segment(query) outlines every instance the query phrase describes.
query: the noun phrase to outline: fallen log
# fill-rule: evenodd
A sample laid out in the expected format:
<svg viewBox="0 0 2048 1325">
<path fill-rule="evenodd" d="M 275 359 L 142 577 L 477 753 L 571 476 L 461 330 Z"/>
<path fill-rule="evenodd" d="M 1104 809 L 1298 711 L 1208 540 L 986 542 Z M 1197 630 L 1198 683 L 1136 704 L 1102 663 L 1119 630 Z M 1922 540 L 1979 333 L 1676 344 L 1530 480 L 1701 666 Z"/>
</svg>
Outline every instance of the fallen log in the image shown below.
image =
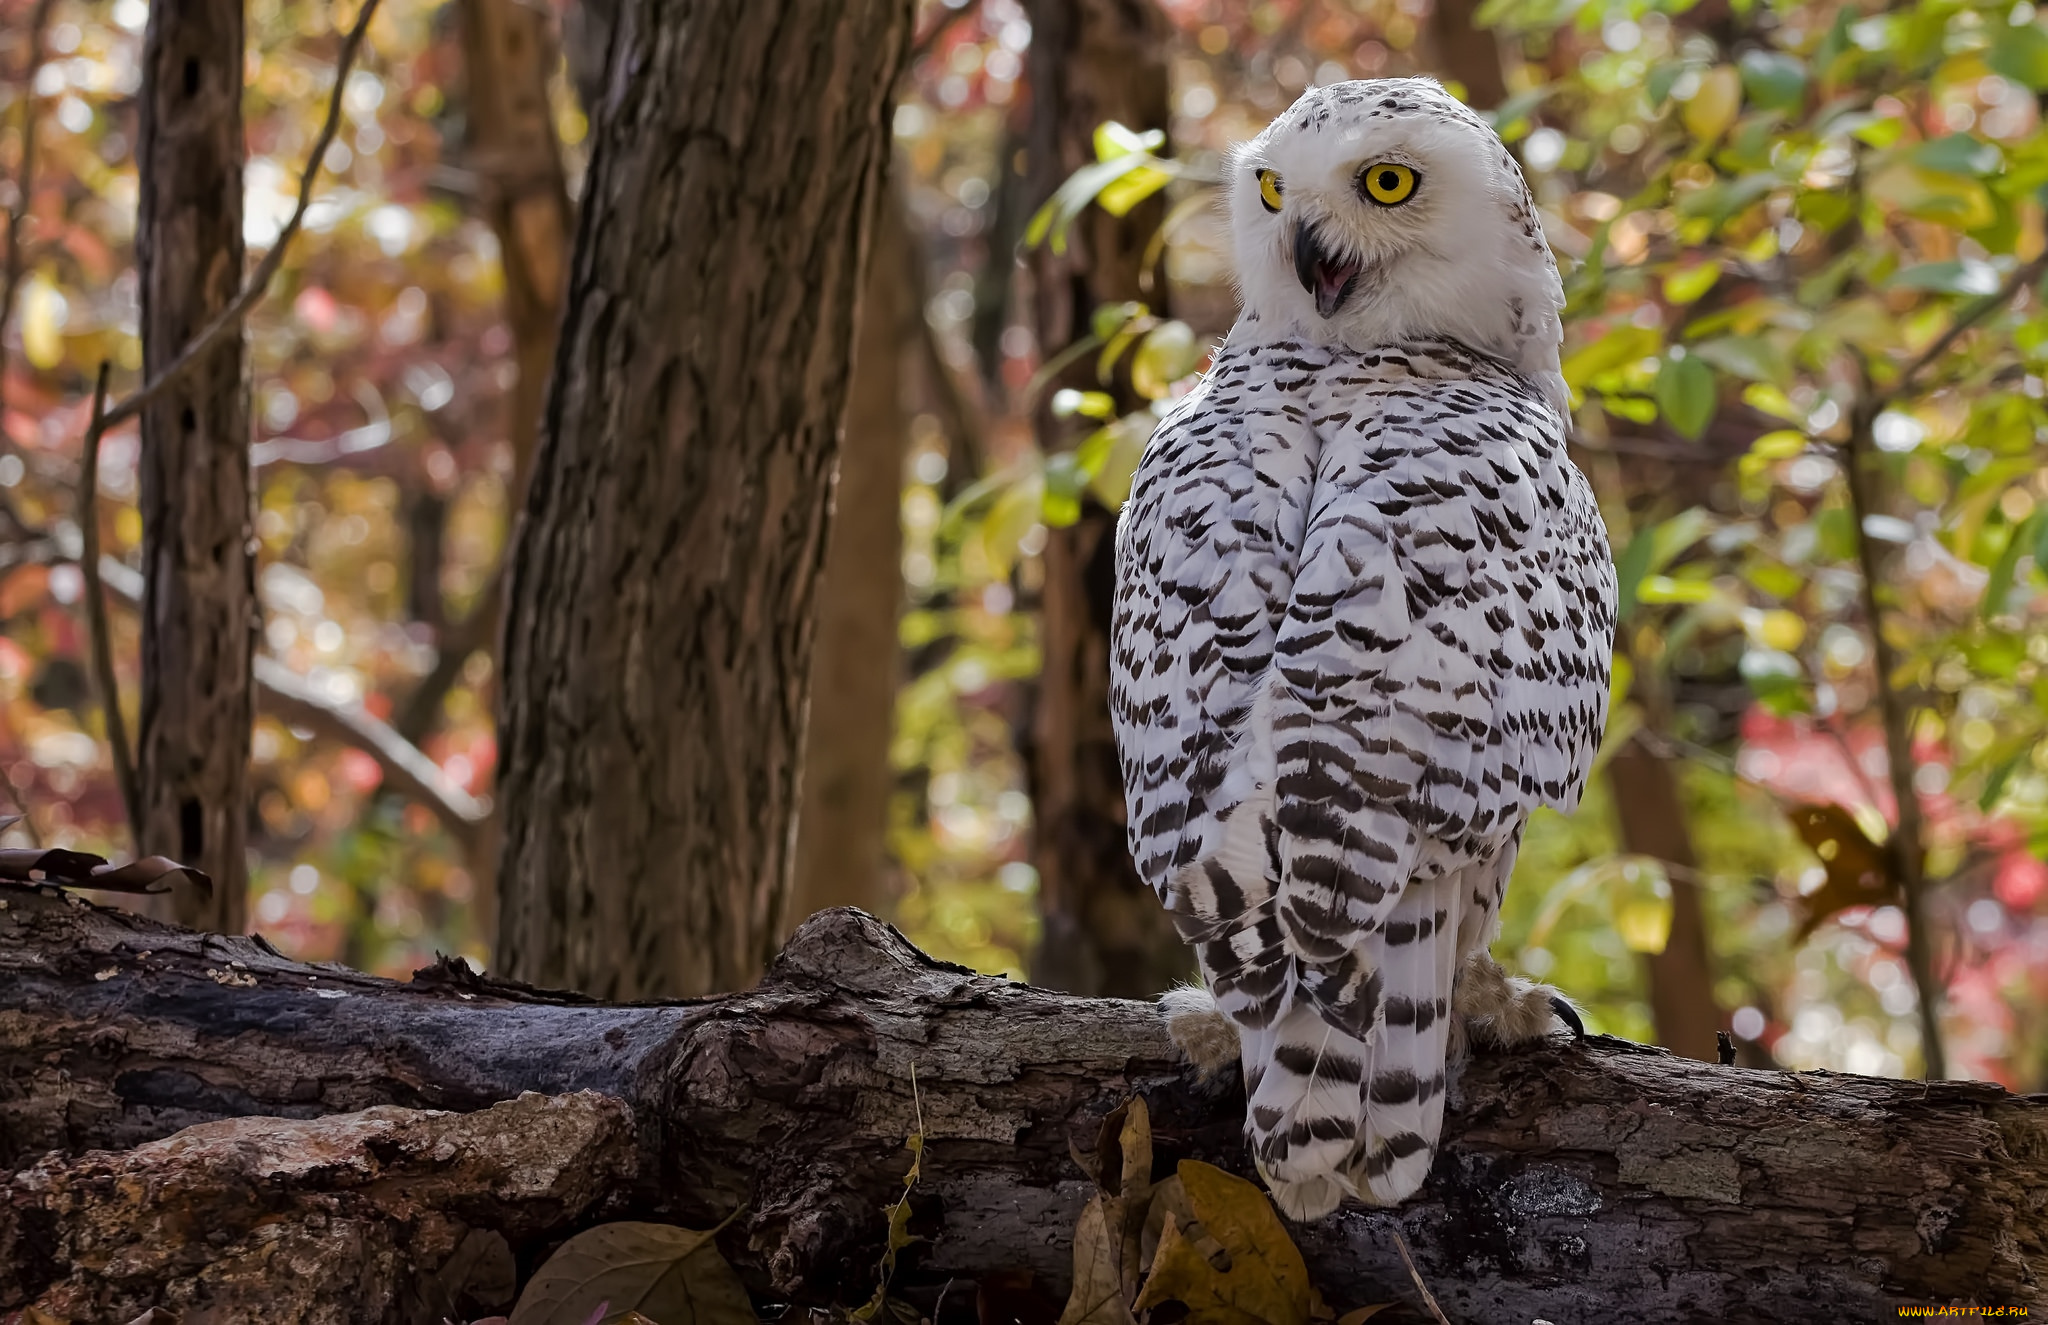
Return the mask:
<svg viewBox="0 0 2048 1325">
<path fill-rule="evenodd" d="M 936 962 L 862 912 L 830 910 L 807 921 L 758 988 L 718 1000 L 620 1007 L 485 979 L 447 961 L 403 984 L 279 957 L 259 940 L 198 935 L 39 888 L 0 887 L 0 1170 L 20 1170 L 1 1184 L 0 1253 L 21 1263 L 0 1285 L 0 1313 L 95 1269 L 66 1236 L 90 1211 L 50 1208 L 36 1193 L 69 1174 L 119 1170 L 119 1152 L 199 1124 L 259 1116 L 306 1120 L 383 1105 L 471 1113 L 531 1093 L 609 1095 L 631 1115 L 629 1152 L 602 1196 L 502 1209 L 487 1189 L 469 1195 L 462 1226 L 501 1238 L 519 1268 L 597 1218 L 656 1219 L 705 1228 L 736 1212 L 719 1243 L 761 1303 L 860 1303 L 872 1290 L 885 1230 L 882 1208 L 902 1193 L 906 1138 L 922 1125 L 926 1143 L 911 1230 L 929 1240 L 905 1256 L 896 1283 L 931 1312 L 944 1287 L 1028 1273 L 1057 1299 L 1068 1284 L 1071 1230 L 1092 1186 L 1072 1155 L 1093 1145 L 1101 1117 L 1134 1094 L 1148 1101 L 1160 1170 L 1193 1156 L 1245 1173 L 1240 1083 L 1196 1083 L 1146 1003 L 1072 998 Z M 1393 1237 L 1404 1232 L 1422 1277 L 1454 1322 L 1779 1321 L 1889 1316 L 1899 1303 L 2048 1306 L 2048 1097 L 2017 1097 L 1983 1082 L 1923 1083 L 1710 1066 L 1597 1036 L 1473 1061 L 1459 1082 L 1436 1171 L 1419 1197 L 1393 1212 L 1352 1207 L 1294 1232 L 1324 1297 L 1341 1306 L 1417 1298 Z M 937 1312 L 939 1325 L 974 1318 L 974 1295 L 955 1286 Z M 321 1319 L 412 1319 L 398 1309 Z"/>
</svg>

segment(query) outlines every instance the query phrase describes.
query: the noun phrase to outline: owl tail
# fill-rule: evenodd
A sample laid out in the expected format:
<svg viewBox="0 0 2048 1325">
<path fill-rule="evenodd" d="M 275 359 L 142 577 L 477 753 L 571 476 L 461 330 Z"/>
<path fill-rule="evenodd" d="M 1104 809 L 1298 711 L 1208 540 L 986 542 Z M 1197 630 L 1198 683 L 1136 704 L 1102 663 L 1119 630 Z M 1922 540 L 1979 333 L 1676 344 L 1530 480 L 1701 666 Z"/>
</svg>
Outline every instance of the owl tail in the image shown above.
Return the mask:
<svg viewBox="0 0 2048 1325">
<path fill-rule="evenodd" d="M 1385 927 L 1364 942 L 1357 954 L 1379 996 L 1377 1013 L 1363 1039 L 1333 1024 L 1325 1008 L 1302 987 L 1291 990 L 1282 1013 L 1265 1029 L 1242 1031 L 1242 1052 L 1249 1097 L 1248 1126 L 1254 1157 L 1281 1210 L 1297 1220 L 1319 1219 L 1348 1195 L 1382 1206 L 1401 1202 L 1418 1190 L 1428 1175 L 1441 1131 L 1452 986 L 1457 967 L 1456 939 L 1458 876 L 1411 882 L 1389 913 Z"/>
<path fill-rule="evenodd" d="M 1345 1195 L 1359 1195 L 1346 1170 L 1365 1132 L 1363 1084 L 1369 1051 L 1366 1043 L 1329 1024 L 1305 995 L 1289 991 L 1283 1013 L 1264 1029 L 1241 1031 L 1241 1051 L 1248 1093 L 1247 1131 L 1255 1162 L 1281 1210 L 1295 1220 L 1315 1220 L 1335 1209 Z"/>
<path fill-rule="evenodd" d="M 1382 1205 L 1399 1204 L 1421 1187 L 1431 1168 L 1442 1128 L 1453 986 L 1459 963 L 1458 936 L 1464 872 L 1413 881 L 1404 889 L 1381 931 L 1371 938 L 1382 979 L 1381 1015 L 1367 1050 L 1362 1091 L 1364 1123 L 1348 1177 L 1366 1201 Z"/>
</svg>

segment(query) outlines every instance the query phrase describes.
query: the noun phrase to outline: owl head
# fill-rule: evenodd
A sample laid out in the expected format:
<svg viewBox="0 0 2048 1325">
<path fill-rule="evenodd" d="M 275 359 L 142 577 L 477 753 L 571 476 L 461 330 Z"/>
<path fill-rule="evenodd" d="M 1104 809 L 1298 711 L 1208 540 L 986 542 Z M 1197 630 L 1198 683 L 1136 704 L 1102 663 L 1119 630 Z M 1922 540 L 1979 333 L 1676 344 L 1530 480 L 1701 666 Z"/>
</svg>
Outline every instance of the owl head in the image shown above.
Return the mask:
<svg viewBox="0 0 2048 1325">
<path fill-rule="evenodd" d="M 1230 220 L 1244 314 L 1264 331 L 1359 349 L 1419 338 L 1448 337 L 1505 360 L 1533 380 L 1564 418 L 1569 400 L 1558 365 L 1563 299 L 1559 275 L 1521 171 L 1491 128 L 1429 78 L 1348 81 L 1310 90 L 1233 156 L 1228 183 Z"/>
</svg>

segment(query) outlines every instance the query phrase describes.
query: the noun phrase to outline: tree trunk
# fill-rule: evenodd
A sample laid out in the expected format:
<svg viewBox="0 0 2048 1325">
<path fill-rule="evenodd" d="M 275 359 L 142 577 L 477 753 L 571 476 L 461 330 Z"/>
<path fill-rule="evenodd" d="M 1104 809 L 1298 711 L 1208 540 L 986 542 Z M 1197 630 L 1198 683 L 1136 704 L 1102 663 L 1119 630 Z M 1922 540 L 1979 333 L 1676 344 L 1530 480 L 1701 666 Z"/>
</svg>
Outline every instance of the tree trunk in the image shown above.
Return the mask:
<svg viewBox="0 0 2048 1325">
<path fill-rule="evenodd" d="M 813 590 L 824 556 L 828 503 L 869 222 L 891 138 L 890 93 L 909 41 L 911 0 L 630 0 L 618 14 L 617 51 L 597 123 L 549 404 L 510 574 L 501 729 L 500 961 L 514 975 L 621 997 L 703 993 L 746 986 L 770 958 L 787 903 L 813 630 Z"/>
<path fill-rule="evenodd" d="M 1135 1093 L 1149 1102 L 1160 1166 L 1197 1156 L 1245 1173 L 1240 1081 L 1197 1085 L 1145 1004 L 1067 997 L 930 960 L 863 913 L 835 909 L 807 922 L 757 990 L 717 1001 L 617 1007 L 484 980 L 451 961 L 402 984 L 283 960 L 254 940 L 206 938 L 25 886 L 0 885 L 0 1168 L 33 1165 L 0 1185 L 0 1305 L 100 1303 L 99 1320 L 274 1274 L 278 1309 L 229 1317 L 271 1322 L 436 1319 L 379 1306 L 394 1297 L 469 1292 L 485 1251 L 530 1270 L 547 1245 L 595 1218 L 651 1218 L 705 1228 L 738 1210 L 719 1242 L 760 1299 L 811 1305 L 866 1298 L 917 1129 L 926 1137 L 910 1231 L 927 1240 L 904 1254 L 894 1290 L 932 1315 L 940 1291 L 971 1321 L 974 1280 L 1025 1269 L 1058 1296 L 1068 1285 L 1072 1228 L 1090 1189 L 1069 1148 L 1092 1146 L 1100 1117 Z M 1400 1230 L 1448 1317 L 1461 1322 L 1794 1322 L 1891 1317 L 1896 1304 L 1969 1301 L 2048 1308 L 2048 1101 L 1973 1082 L 1910 1082 L 1723 1068 L 1598 1036 L 1475 1059 L 1457 1082 L 1430 1185 L 1396 1212 L 1358 1208 L 1293 1231 L 1323 1296 L 1345 1306 L 1415 1298 L 1391 1234 Z M 383 1278 L 313 1314 L 285 1290 L 360 1261 Z M 83 1152 L 135 1146 L 201 1124 L 172 1144 L 110 1155 Z M 480 1110 L 465 1120 L 401 1110 Z M 310 1120 L 369 1109 L 323 1128 Z"/>
<path fill-rule="evenodd" d="M 141 415 L 140 506 L 143 523 L 142 687 L 137 746 L 139 848 L 198 866 L 214 879 L 210 899 L 181 888 L 175 909 L 180 921 L 224 932 L 238 932 L 246 925 L 246 795 L 254 706 L 251 675 L 258 615 L 254 589 L 253 498 L 243 337 L 230 336 L 180 384 L 153 402 Z M 140 201 L 137 234 L 144 372 L 152 377 L 169 365 L 238 294 L 244 280 L 242 84 L 244 45 L 242 0 L 160 0 L 150 6 L 143 56 L 139 144 Z"/>
<path fill-rule="evenodd" d="M 1481 0 L 1435 0 L 1428 29 L 1435 54 L 1435 72 L 1462 85 L 1465 103 L 1479 110 L 1493 109 L 1506 99 L 1507 89 L 1499 47 L 1493 32 L 1475 23 Z"/>
<path fill-rule="evenodd" d="M 900 514 L 906 427 L 902 397 L 904 349 L 914 331 L 909 322 L 909 238 L 901 196 L 889 188 L 877 210 L 842 439 L 819 603 L 797 839 L 795 880 L 788 927 L 829 906 L 856 905 L 874 911 L 884 910 L 887 818 L 891 783 L 889 758 L 898 676 L 897 626 L 902 592 Z"/>
<path fill-rule="evenodd" d="M 1193 961 L 1129 858 L 1123 790 L 1108 701 L 1115 514 L 1087 497 L 1077 524 L 1050 531 L 1044 555 L 1039 638 L 1042 660 L 1026 753 L 1035 820 L 1034 863 L 1038 869 L 1043 937 L 1031 963 L 1033 979 L 1072 992 L 1146 998 L 1193 973 Z M 1154 0 L 1035 0 L 1027 6 L 1033 30 L 1029 69 L 1032 113 L 1027 158 L 1033 202 L 1048 198 L 1074 170 L 1094 159 L 1093 133 L 1107 119 L 1141 131 L 1169 125 L 1168 33 Z M 1034 253 L 1035 323 L 1045 358 L 1089 334 L 1091 314 L 1099 304 L 1142 299 L 1143 253 L 1164 212 L 1155 199 L 1121 220 L 1093 208 L 1076 222 L 1067 254 Z M 1061 382 L 1095 388 L 1092 357 Z M 1041 436 L 1052 451 L 1056 424 L 1041 410 Z"/>
<path fill-rule="evenodd" d="M 1613 755 L 1608 774 L 1625 851 L 1658 859 L 1671 867 L 1672 923 L 1664 949 L 1646 959 L 1653 1022 L 1659 1043 L 1679 1054 L 1703 1061 L 1717 1058 L 1717 1032 L 1723 1028 L 1723 1013 L 1716 1002 L 1695 856 L 1684 807 L 1671 763 L 1645 747 L 1640 739 L 1631 739 Z"/>
</svg>

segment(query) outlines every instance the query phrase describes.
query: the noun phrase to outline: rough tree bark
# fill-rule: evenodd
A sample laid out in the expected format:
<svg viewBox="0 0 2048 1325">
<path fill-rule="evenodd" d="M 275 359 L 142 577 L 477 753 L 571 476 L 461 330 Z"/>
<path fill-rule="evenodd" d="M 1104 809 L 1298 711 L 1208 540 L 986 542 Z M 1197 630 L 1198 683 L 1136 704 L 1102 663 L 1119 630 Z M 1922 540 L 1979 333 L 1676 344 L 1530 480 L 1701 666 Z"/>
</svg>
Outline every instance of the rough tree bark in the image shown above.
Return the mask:
<svg viewBox="0 0 2048 1325">
<path fill-rule="evenodd" d="M 1478 110 L 1492 109 L 1506 99 L 1507 89 L 1500 48 L 1493 31 L 1474 22 L 1481 6 L 1480 0 L 1435 0 L 1430 16 L 1429 33 L 1435 56 L 1433 72 L 1463 85 L 1465 102 Z"/>
<path fill-rule="evenodd" d="M 877 209 L 833 496 L 826 560 L 820 585 L 789 928 L 819 910 L 846 904 L 880 911 L 886 896 L 889 753 L 898 676 L 897 628 L 901 598 L 901 497 L 906 428 L 901 390 L 905 346 L 911 343 L 910 242 L 901 197 L 887 188 Z"/>
<path fill-rule="evenodd" d="M 1122 784 L 1108 704 L 1115 515 L 1090 498 L 1075 525 L 1050 531 L 1043 557 L 1044 581 L 1039 608 L 1041 672 L 1037 681 L 1026 753 L 1036 826 L 1033 859 L 1038 872 L 1044 936 L 1030 963 L 1034 980 L 1072 992 L 1127 997 L 1147 997 L 1192 974 L 1192 961 L 1129 858 Z M 1107 119 L 1141 131 L 1169 125 L 1168 32 L 1155 0 L 1035 0 L 1026 6 L 1034 31 L 1028 58 L 1032 116 L 1026 153 L 1033 205 L 1051 195 L 1074 170 L 1094 159 L 1093 133 Z M 1163 213 L 1156 199 L 1121 220 L 1093 208 L 1076 222 L 1067 254 L 1034 253 L 1035 325 L 1046 358 L 1089 333 L 1091 315 L 1099 304 L 1142 299 L 1143 252 Z M 1092 357 L 1069 374 L 1072 385 L 1096 388 Z M 1047 414 L 1040 419 L 1049 444 L 1057 427 Z"/>
<path fill-rule="evenodd" d="M 863 913 L 836 909 L 811 919 L 752 993 L 693 1003 L 615 1007 L 483 980 L 451 962 L 401 984 L 280 959 L 254 940 L 209 938 L 23 886 L 0 887 L 0 1169 L 22 1167 L 0 1190 L 0 1311 L 34 1300 L 105 1303 L 104 1319 L 165 1300 L 200 1304 L 261 1272 L 273 1245 L 382 1278 L 356 1313 L 264 1313 L 265 1321 L 431 1319 L 376 1304 L 483 1292 L 474 1282 L 483 1252 L 530 1270 L 548 1245 L 597 1218 L 656 1218 L 704 1228 L 738 1210 L 719 1242 L 760 1299 L 808 1304 L 865 1299 L 920 1115 L 927 1140 L 911 1230 L 930 1240 L 905 1256 L 896 1287 L 925 1310 L 955 1280 L 941 1325 L 973 1320 L 971 1282 L 1001 1270 L 1029 1270 L 1057 1297 L 1068 1285 L 1071 1228 L 1090 1189 L 1068 1147 L 1091 1144 L 1101 1116 L 1135 1093 L 1149 1101 L 1161 1167 L 1194 1155 L 1244 1172 L 1241 1083 L 1196 1084 L 1145 1004 L 1066 997 L 932 961 Z M 1722 1069 L 1598 1036 L 1474 1060 L 1455 1087 L 1443 1153 L 1425 1191 L 1393 1213 L 1347 1208 L 1295 1233 L 1324 1296 L 1342 1305 L 1414 1299 L 1391 1234 L 1399 1228 L 1451 1320 L 1493 1323 L 1873 1320 L 1899 1302 L 2048 1304 L 2048 1097 L 2014 1097 L 1996 1086 Z M 605 1202 L 569 1176 L 586 1167 L 604 1176 Z M 511 1163 L 503 1147 L 529 1144 L 532 1169 Z M 114 1155 L 200 1123 L 170 1145 Z M 624 1121 L 584 1090 L 624 1102 Z M 307 1120 L 360 1109 L 326 1129 Z"/>
<path fill-rule="evenodd" d="M 511 974 L 624 998 L 744 987 L 771 957 L 786 902 L 818 574 L 868 226 L 890 140 L 890 92 L 910 39 L 911 0 L 629 0 L 618 13 L 617 51 L 600 106 L 543 436 L 511 563 L 503 677 L 499 955 Z"/>
<path fill-rule="evenodd" d="M 215 881 L 210 898 L 181 889 L 174 909 L 182 922 L 237 933 L 246 925 L 246 790 L 255 699 L 251 677 L 258 617 L 254 588 L 253 499 L 244 339 L 236 334 L 141 416 L 140 506 L 143 523 L 142 685 L 137 742 L 137 805 L 130 807 L 142 852 L 167 854 L 203 869 Z M 144 45 L 139 140 L 140 200 L 137 233 L 144 374 L 157 375 L 234 299 L 244 282 L 242 85 L 244 45 L 242 0 L 163 0 L 150 6 Z"/>
</svg>

